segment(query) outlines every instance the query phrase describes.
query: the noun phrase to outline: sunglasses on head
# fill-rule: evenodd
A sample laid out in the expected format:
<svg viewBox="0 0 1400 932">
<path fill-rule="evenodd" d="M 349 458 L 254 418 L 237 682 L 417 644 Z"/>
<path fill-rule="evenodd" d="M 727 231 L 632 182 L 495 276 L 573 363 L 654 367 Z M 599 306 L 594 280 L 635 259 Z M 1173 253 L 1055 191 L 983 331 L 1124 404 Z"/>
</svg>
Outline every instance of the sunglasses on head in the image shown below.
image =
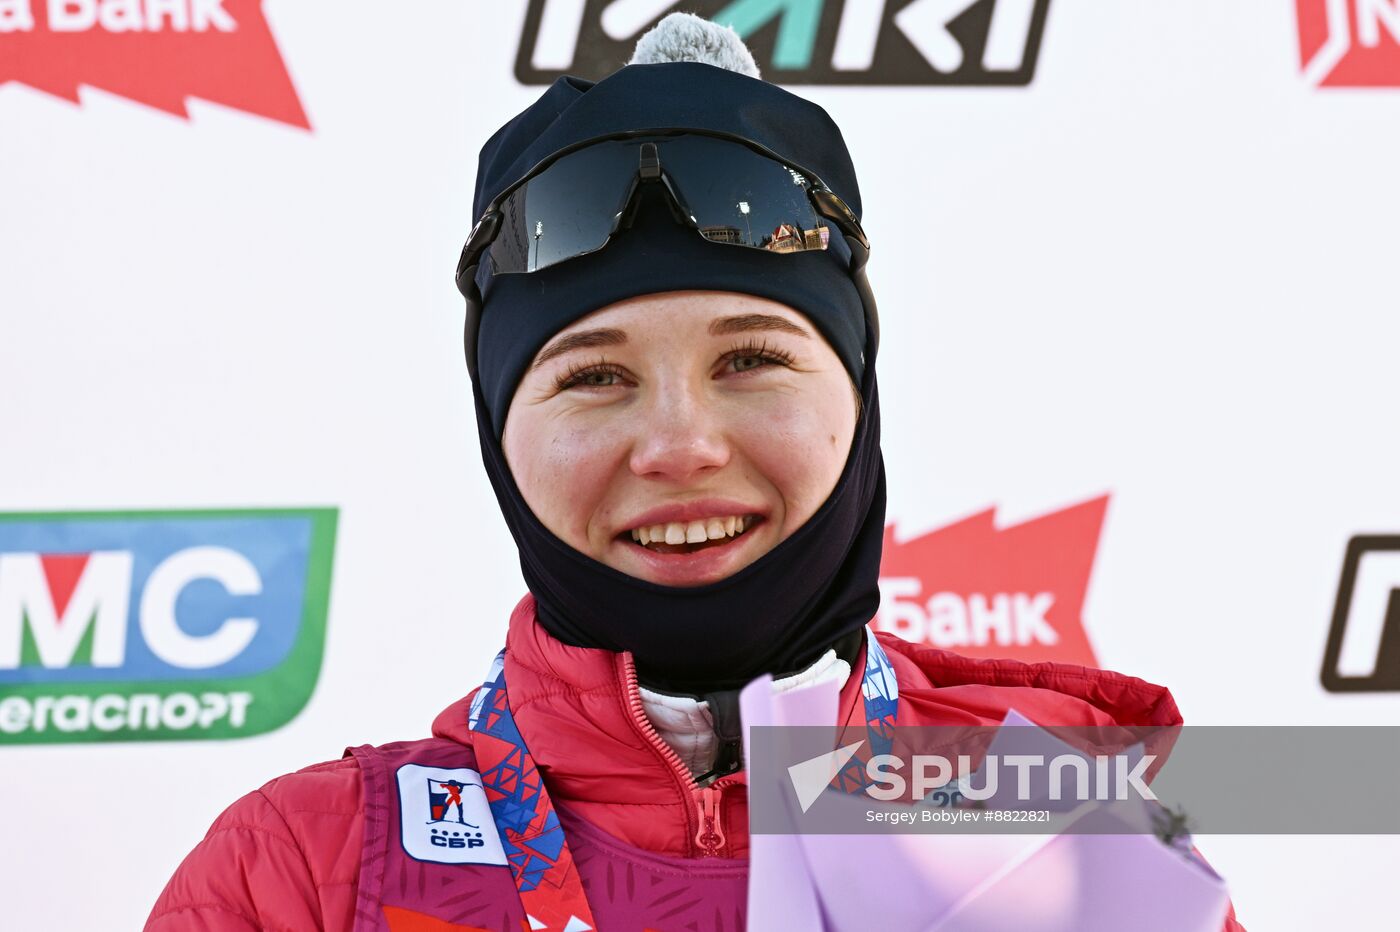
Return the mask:
<svg viewBox="0 0 1400 932">
<path fill-rule="evenodd" d="M 751 140 L 736 135 L 692 129 L 657 129 L 609 134 L 570 145 L 545 158 L 488 203 L 464 245 L 455 273 L 456 286 L 468 303 L 463 345 L 471 378 L 477 377 L 476 343 L 482 300 L 475 278 L 480 262 L 489 261 L 494 274 L 528 274 L 603 248 L 615 234 L 631 226 L 646 188 L 659 185 L 675 219 L 712 243 L 782 254 L 828 249 L 832 224 L 843 235 L 851 254 L 849 272 L 861 298 L 873 346 L 879 338 L 878 312 L 864 270 L 871 247 L 858 219 L 846 203 L 813 173 Z"/>
<path fill-rule="evenodd" d="M 775 253 L 788 253 L 827 249 L 832 224 L 864 254 L 869 242 L 851 208 L 815 175 L 754 142 L 739 137 L 687 130 L 650 130 L 611 135 L 581 142 L 547 157 L 490 202 L 466 241 L 456 273 L 461 288 L 463 273 L 489 258 L 494 274 L 530 273 L 603 248 L 614 235 L 632 225 L 645 186 L 658 185 L 664 190 L 674 218 L 711 242 Z"/>
</svg>

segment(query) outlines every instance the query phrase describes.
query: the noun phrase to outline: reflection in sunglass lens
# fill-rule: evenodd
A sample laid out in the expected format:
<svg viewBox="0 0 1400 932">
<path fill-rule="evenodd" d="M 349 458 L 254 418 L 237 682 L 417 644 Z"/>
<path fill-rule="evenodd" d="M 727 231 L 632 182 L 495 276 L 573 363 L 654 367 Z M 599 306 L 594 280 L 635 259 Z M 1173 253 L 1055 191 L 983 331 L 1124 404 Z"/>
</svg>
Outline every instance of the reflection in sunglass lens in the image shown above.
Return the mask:
<svg viewBox="0 0 1400 932">
<path fill-rule="evenodd" d="M 681 136 L 660 145 L 661 164 L 702 235 L 711 241 L 759 248 L 775 252 L 791 252 L 827 248 L 830 233 L 827 224 L 816 212 L 808 195 L 809 180 L 799 172 L 742 145 L 720 139 L 701 136 Z"/>
<path fill-rule="evenodd" d="M 655 142 L 662 172 L 679 203 L 701 235 L 711 241 L 782 253 L 827 249 L 830 233 L 826 221 L 817 213 L 808 194 L 809 180 L 796 170 L 736 142 L 699 135 L 675 135 L 604 141 L 563 156 L 511 193 L 501 206 L 502 228 L 489 249 L 496 273 L 535 271 L 602 248 L 613 233 L 638 183 L 643 145 Z"/>
<path fill-rule="evenodd" d="M 613 143 L 601 143 L 564 156 L 510 194 L 501 209 L 503 227 L 489 250 L 496 272 L 527 272 L 546 268 L 561 261 L 599 249 L 607 242 L 637 171 L 636 155 Z"/>
</svg>

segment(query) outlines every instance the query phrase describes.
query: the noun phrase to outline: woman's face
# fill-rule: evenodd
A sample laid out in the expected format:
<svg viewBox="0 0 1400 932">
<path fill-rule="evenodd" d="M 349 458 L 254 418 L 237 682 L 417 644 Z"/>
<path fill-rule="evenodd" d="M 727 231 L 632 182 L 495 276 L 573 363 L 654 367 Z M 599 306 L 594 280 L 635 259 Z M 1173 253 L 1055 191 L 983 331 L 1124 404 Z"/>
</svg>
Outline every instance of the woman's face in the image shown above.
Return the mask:
<svg viewBox="0 0 1400 932">
<path fill-rule="evenodd" d="M 758 559 L 808 520 L 831 493 L 844 467 L 857 419 L 857 400 L 850 377 L 832 348 L 803 314 L 775 301 L 738 293 L 685 291 L 640 296 L 595 311 L 556 334 L 539 352 L 517 388 L 507 415 L 502 442 L 510 469 L 528 506 L 551 533 L 581 552 L 626 574 L 670 586 L 696 586 L 722 579 Z"/>
</svg>

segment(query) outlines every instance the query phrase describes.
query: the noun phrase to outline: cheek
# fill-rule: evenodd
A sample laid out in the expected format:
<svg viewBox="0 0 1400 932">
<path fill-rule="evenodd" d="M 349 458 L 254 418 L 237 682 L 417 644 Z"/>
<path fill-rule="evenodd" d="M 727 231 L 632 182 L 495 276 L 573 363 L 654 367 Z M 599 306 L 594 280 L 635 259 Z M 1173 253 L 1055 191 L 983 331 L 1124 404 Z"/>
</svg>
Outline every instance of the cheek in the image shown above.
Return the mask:
<svg viewBox="0 0 1400 932">
<path fill-rule="evenodd" d="M 607 494 L 618 462 L 617 441 L 610 431 L 564 425 L 547 419 L 526 417 L 511 425 L 507 448 L 512 473 L 526 503 L 547 529 L 576 549 L 586 552 L 590 550 L 588 534 L 590 520 Z"/>
<path fill-rule="evenodd" d="M 846 462 L 853 430 L 854 414 L 843 414 L 836 406 L 813 402 L 800 396 L 778 397 L 745 419 L 738 433 L 746 457 L 781 497 L 785 511 L 781 530 L 783 538 L 796 530 L 820 507 L 835 486 Z"/>
</svg>

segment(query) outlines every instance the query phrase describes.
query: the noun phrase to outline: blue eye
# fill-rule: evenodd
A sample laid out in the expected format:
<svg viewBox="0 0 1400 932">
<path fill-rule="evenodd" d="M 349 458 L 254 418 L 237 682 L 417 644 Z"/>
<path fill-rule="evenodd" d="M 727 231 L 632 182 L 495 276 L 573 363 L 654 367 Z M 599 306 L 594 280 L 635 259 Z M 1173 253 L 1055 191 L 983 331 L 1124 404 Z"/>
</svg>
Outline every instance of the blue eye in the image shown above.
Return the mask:
<svg viewBox="0 0 1400 932">
<path fill-rule="evenodd" d="M 556 379 L 556 390 L 563 391 L 574 387 L 597 388 L 610 387 L 618 384 L 623 374 L 620 368 L 605 361 L 599 361 L 594 363 L 575 366 Z"/>
<path fill-rule="evenodd" d="M 773 365 L 791 366 L 794 360 L 792 354 L 780 348 L 767 346 L 766 342 L 756 345 L 751 343 L 736 347 L 724 355 L 724 360 L 732 364 L 736 372 L 747 372 Z"/>
</svg>

